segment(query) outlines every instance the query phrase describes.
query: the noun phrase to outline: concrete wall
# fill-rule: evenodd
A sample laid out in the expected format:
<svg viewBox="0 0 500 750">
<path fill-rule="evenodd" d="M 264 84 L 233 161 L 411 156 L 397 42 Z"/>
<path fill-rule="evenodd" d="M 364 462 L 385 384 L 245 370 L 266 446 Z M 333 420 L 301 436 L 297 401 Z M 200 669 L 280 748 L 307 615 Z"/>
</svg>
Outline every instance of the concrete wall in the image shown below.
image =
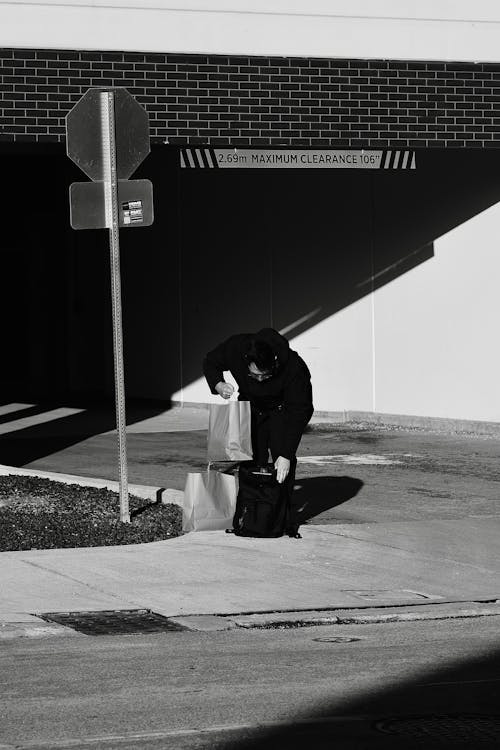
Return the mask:
<svg viewBox="0 0 500 750">
<path fill-rule="evenodd" d="M 498 250 L 498 228 L 500 224 L 500 208 L 497 204 L 447 233 L 434 242 L 435 258 L 410 271 L 375 293 L 373 312 L 375 362 L 373 410 L 378 412 L 500 422 L 500 356 L 495 340 L 500 311 L 498 288 L 500 276 L 500 254 Z"/>
<path fill-rule="evenodd" d="M 500 377 L 500 357 L 495 342 L 495 332 L 500 314 L 498 283 L 500 276 L 497 229 L 500 224 L 500 207 L 496 205 L 471 219 L 435 241 L 433 258 L 406 273 L 351 307 L 338 313 L 295 339 L 293 345 L 311 365 L 316 409 L 329 411 L 356 410 L 398 415 L 409 415 L 500 422 L 500 400 L 498 396 Z"/>
<path fill-rule="evenodd" d="M 500 352 L 494 343 L 500 303 L 497 287 L 500 276 L 500 255 L 497 248 L 500 189 L 494 157 L 457 151 L 419 153 L 420 173 L 411 175 L 289 174 L 278 191 L 275 184 L 259 195 L 264 203 L 256 209 L 243 183 L 231 183 L 235 198 L 227 205 L 220 182 L 215 193 L 221 198 L 221 222 L 227 221 L 226 244 L 219 249 L 230 259 L 230 269 L 216 269 L 218 236 L 211 227 L 220 220 L 212 204 L 198 211 L 209 256 L 194 263 L 195 236 L 188 230 L 181 245 L 186 267 L 182 289 L 184 386 L 171 396 L 183 402 L 215 402 L 203 380 L 193 376 L 205 350 L 232 333 L 270 325 L 282 330 L 311 367 L 315 408 L 320 411 L 336 412 L 349 410 L 473 420 L 500 421 L 498 385 L 500 374 Z M 192 205 L 197 190 L 193 175 L 187 204 Z M 254 259 L 248 274 L 238 252 Z M 266 200 L 273 191 L 279 196 L 271 210 Z M 256 307 L 260 280 L 266 284 Z"/>
<path fill-rule="evenodd" d="M 362 411 L 500 422 L 499 398 L 500 352 L 496 342 L 500 314 L 498 232 L 500 221 L 500 152 L 496 150 L 434 149 L 416 151 L 416 170 L 234 169 L 179 169 L 179 149 L 157 145 L 136 174 L 154 181 L 156 218 L 153 227 L 121 233 L 122 281 L 127 395 L 134 398 L 206 403 L 211 397 L 201 375 L 201 362 L 206 351 L 231 334 L 271 325 L 285 333 L 310 366 L 317 411 Z M 8 280 L 0 301 L 5 328 L 5 355 L 0 380 L 4 400 L 112 398 L 113 382 L 108 241 L 104 231 L 73 232 L 68 221 L 67 184 L 82 177 L 58 146 L 49 154 L 2 154 L 4 202 L 12 206 L 11 220 L 4 230 L 2 271 Z M 16 176 L 30 174 L 26 182 Z"/>
<path fill-rule="evenodd" d="M 500 10 L 496 0 L 478 0 L 473 4 L 466 0 L 422 0 L 418 3 L 408 0 L 236 0 L 158 0 L 154 3 L 138 3 L 134 0 L 67 0 L 61 3 L 50 0 L 11 0 L 0 4 L 0 46 L 32 48 L 102 49 L 135 51 L 292 56 L 432 60 L 498 61 L 500 45 Z"/>
<path fill-rule="evenodd" d="M 500 377 L 500 353 L 495 343 L 497 322 L 500 318 L 498 230 L 500 223 L 500 206 L 496 205 L 439 238 L 434 244 L 434 257 L 292 339 L 291 344 L 306 360 L 312 373 L 315 409 L 322 411 L 371 411 L 382 413 L 500 422 L 500 400 L 498 396 Z M 177 392 L 173 398 L 190 402 L 208 402 L 219 400 L 208 393 L 205 382 L 200 379 Z"/>
</svg>

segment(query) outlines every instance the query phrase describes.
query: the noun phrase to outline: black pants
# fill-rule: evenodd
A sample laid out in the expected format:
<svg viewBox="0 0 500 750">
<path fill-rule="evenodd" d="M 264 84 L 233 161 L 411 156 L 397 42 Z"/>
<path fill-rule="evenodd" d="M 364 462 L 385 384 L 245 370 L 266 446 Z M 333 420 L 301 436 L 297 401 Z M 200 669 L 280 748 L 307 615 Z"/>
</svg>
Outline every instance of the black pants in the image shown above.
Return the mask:
<svg viewBox="0 0 500 750">
<path fill-rule="evenodd" d="M 253 455 L 254 462 L 260 466 L 264 466 L 268 464 L 269 460 L 269 451 L 271 454 L 273 464 L 279 456 L 282 455 L 283 446 L 285 441 L 285 419 L 283 411 L 279 408 L 269 412 L 260 412 L 252 406 L 251 417 L 251 432 Z M 291 459 L 290 471 L 286 481 L 292 489 L 293 486 L 297 462 L 294 455 Z"/>
<path fill-rule="evenodd" d="M 279 409 L 264 413 L 252 408 L 251 431 L 253 455 L 254 462 L 261 467 L 268 464 L 270 451 L 273 463 L 282 453 L 286 429 L 283 411 Z M 297 463 L 296 457 L 292 456 L 290 460 L 290 471 L 283 485 L 283 497 L 288 507 L 286 514 L 286 523 L 285 532 L 293 536 L 297 535 L 299 526 L 298 517 L 298 510 L 295 506 L 293 488 L 294 488 Z"/>
</svg>

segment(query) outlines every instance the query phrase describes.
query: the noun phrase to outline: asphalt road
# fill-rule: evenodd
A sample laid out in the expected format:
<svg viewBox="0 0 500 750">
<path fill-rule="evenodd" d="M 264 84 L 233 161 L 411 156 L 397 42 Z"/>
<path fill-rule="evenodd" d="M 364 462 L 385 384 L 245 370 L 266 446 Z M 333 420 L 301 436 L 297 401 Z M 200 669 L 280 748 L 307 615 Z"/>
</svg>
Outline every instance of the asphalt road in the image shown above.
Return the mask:
<svg viewBox="0 0 500 750">
<path fill-rule="evenodd" d="M 443 434 L 407 429 L 386 429 L 355 425 L 337 425 L 332 429 L 315 429 L 305 434 L 300 445 L 295 502 L 304 509 L 302 520 L 322 524 L 403 521 L 495 516 L 499 513 L 500 481 L 500 439 L 460 434 Z M 34 469 L 110 479 L 117 479 L 116 438 L 114 434 L 81 435 L 69 430 L 69 434 L 50 434 L 51 424 L 8 433 L 0 437 L 0 463 Z M 130 482 L 183 490 L 187 472 L 206 470 L 206 430 L 192 430 L 160 433 L 130 433 L 127 439 Z"/>
<path fill-rule="evenodd" d="M 298 474 L 299 494 L 316 498 L 317 512 L 311 522 L 316 523 L 381 523 L 385 522 L 495 516 L 499 513 L 500 473 L 498 458 L 500 451 L 500 440 L 475 436 L 436 434 L 417 430 L 358 428 L 339 426 L 333 431 L 315 431 L 304 436 L 299 454 L 303 459 Z M 307 463 L 311 456 L 332 456 L 331 462 L 316 461 Z M 332 495 L 338 499 L 338 504 L 329 505 L 327 498 Z M 321 502 L 328 506 L 321 512 Z"/>
<path fill-rule="evenodd" d="M 500 663 L 498 616 L 450 621 L 246 631 L 238 630 L 212 633 L 172 632 L 156 635 L 68 637 L 3 641 L 0 656 L 2 716 L 0 747 L 20 750 L 82 748 L 156 750 L 262 750 L 311 747 L 322 749 L 466 747 L 497 748 L 500 743 Z"/>
</svg>

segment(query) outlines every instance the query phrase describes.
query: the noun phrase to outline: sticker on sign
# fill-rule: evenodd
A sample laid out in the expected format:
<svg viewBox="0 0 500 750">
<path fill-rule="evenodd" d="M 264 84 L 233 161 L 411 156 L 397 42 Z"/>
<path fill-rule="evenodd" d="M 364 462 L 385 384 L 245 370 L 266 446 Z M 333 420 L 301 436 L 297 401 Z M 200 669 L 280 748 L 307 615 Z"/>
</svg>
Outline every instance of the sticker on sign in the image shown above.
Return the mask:
<svg viewBox="0 0 500 750">
<path fill-rule="evenodd" d="M 122 203 L 123 220 L 123 224 L 126 225 L 134 223 L 142 223 L 144 219 L 144 214 L 143 210 L 142 201 L 136 200 Z"/>
</svg>

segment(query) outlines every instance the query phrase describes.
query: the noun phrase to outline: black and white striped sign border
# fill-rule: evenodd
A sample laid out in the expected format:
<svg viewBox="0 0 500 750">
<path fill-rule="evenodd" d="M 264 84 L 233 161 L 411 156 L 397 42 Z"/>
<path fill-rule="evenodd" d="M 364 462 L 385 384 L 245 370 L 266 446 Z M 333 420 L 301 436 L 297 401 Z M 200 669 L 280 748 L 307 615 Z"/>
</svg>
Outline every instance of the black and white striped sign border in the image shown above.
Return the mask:
<svg viewBox="0 0 500 750">
<path fill-rule="evenodd" d="M 197 148 L 182 148 L 180 152 L 180 164 L 182 168 L 219 168 L 214 148 L 199 147 Z M 415 152 L 411 150 L 379 150 L 383 153 L 378 169 L 416 169 L 416 161 Z"/>
<path fill-rule="evenodd" d="M 180 154 L 180 162 L 182 168 L 219 168 L 216 158 L 215 151 L 213 148 L 182 148 Z"/>
</svg>

